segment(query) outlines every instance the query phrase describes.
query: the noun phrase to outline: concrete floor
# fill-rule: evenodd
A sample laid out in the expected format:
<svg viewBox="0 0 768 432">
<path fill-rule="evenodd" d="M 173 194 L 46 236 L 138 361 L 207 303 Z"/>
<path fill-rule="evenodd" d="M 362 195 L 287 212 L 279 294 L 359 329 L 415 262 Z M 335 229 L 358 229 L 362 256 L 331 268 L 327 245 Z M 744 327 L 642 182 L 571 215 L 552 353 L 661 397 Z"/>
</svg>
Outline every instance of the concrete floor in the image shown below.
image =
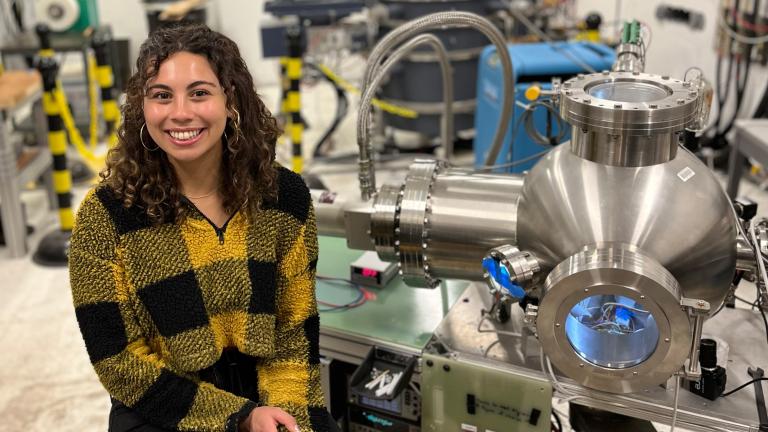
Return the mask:
<svg viewBox="0 0 768 432">
<path fill-rule="evenodd" d="M 108 396 L 99 383 L 89 363 L 74 315 L 66 268 L 42 268 L 33 263 L 29 256 L 19 259 L 9 259 L 5 250 L 0 248 L 0 345 L 3 353 L 0 374 L 0 432 L 24 431 L 31 432 L 55 431 L 62 432 L 104 431 L 107 427 Z M 306 132 L 305 141 L 313 144 L 331 119 L 335 106 L 332 90 L 323 84 L 302 89 L 304 101 L 304 114 L 312 128 Z M 22 198 L 27 207 L 30 224 L 36 227 L 36 233 L 29 239 L 33 251 L 42 236 L 57 226 L 56 214 L 47 209 L 45 194 L 41 189 L 23 192 Z M 321 177 L 330 187 L 347 196 L 357 193 L 356 175 L 352 169 L 346 173 L 326 174 Z M 342 124 L 335 140 L 335 152 L 347 152 L 355 149 L 354 116 L 350 115 Z M 760 214 L 768 217 L 768 195 L 750 183 L 744 182 L 742 193 L 760 202 Z M 278 96 L 277 88 L 262 89 L 267 105 L 274 106 Z M 754 300 L 754 288 L 745 283 L 738 295 Z M 289 145 L 282 145 L 278 150 L 279 159 L 290 161 Z M 84 197 L 87 186 L 78 186 L 74 192 L 76 204 Z M 402 178 L 403 170 L 388 174 L 393 179 Z M 567 410 L 567 406 L 556 404 L 562 410 Z M 667 426 L 659 426 L 659 430 L 668 430 Z M 465 159 L 471 160 L 471 155 L 464 155 Z"/>
</svg>

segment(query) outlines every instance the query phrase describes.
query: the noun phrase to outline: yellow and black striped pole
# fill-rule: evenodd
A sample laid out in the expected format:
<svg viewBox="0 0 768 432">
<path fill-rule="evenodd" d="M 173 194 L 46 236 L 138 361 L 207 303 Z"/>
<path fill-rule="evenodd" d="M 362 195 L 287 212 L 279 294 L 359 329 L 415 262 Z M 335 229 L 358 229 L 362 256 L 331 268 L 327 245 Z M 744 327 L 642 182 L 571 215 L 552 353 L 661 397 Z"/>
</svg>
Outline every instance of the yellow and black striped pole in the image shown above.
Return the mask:
<svg viewBox="0 0 768 432">
<path fill-rule="evenodd" d="M 280 70 L 281 90 L 281 94 L 279 110 L 279 115 L 285 118 L 287 107 L 288 93 L 290 86 L 290 81 L 288 77 L 287 72 L 288 57 L 280 57 Z"/>
<path fill-rule="evenodd" d="M 117 138 L 116 133 L 120 114 L 118 105 L 114 95 L 114 76 L 111 61 L 109 46 L 111 41 L 108 34 L 96 34 L 92 40 L 92 47 L 95 54 L 97 66 L 97 80 L 100 88 L 103 112 L 103 116 L 107 126 L 108 142 L 111 146 L 116 143 Z"/>
<path fill-rule="evenodd" d="M 50 233 L 42 239 L 33 257 L 36 263 L 47 266 L 66 266 L 69 241 L 74 222 L 71 194 L 72 180 L 68 169 L 66 153 L 67 149 L 67 139 L 63 120 L 60 114 L 59 106 L 56 102 L 58 64 L 54 58 L 54 54 L 50 44 L 50 33 L 46 25 L 37 26 L 37 32 L 41 42 L 41 49 L 38 56 L 37 68 L 42 77 L 43 85 L 43 108 L 47 118 L 49 148 L 53 158 L 53 183 L 57 200 L 60 229 Z"/>
<path fill-rule="evenodd" d="M 300 28 L 296 27 L 287 29 L 288 45 L 288 52 L 289 56 L 286 62 L 286 72 L 289 82 L 289 86 L 285 102 L 285 110 L 289 119 L 288 126 L 289 134 L 292 145 L 292 170 L 300 174 L 303 169 L 302 144 L 302 139 L 304 127 L 304 123 L 301 114 L 300 83 L 302 71 L 302 57 L 301 34 Z"/>
</svg>

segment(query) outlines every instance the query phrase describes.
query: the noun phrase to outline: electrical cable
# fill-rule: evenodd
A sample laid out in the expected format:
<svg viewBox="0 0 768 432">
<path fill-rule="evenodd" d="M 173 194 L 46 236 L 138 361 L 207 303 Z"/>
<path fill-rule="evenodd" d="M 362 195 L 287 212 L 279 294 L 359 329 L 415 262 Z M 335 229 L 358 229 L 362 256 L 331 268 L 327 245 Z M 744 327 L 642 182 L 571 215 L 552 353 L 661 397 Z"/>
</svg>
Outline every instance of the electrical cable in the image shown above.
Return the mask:
<svg viewBox="0 0 768 432">
<path fill-rule="evenodd" d="M 736 79 L 736 103 L 733 114 L 730 121 L 721 134 L 724 136 L 731 130 L 740 111 L 743 103 L 745 90 L 748 83 L 752 60 L 751 62 L 752 46 L 747 44 L 744 54 L 737 60 Z M 750 19 L 752 23 L 756 23 L 758 10 L 760 9 L 760 0 L 755 0 L 753 12 L 750 15 Z M 743 78 L 740 75 L 740 68 L 743 61 L 745 70 Z"/>
<path fill-rule="evenodd" d="M 645 38 L 640 37 L 643 39 L 644 52 L 646 52 L 650 47 L 653 39 L 651 38 L 653 37 L 651 28 L 646 23 L 642 22 L 641 21 L 642 28 L 641 26 L 641 30 L 643 29 L 647 31 L 648 33 L 648 38 L 647 42 L 645 42 Z"/>
<path fill-rule="evenodd" d="M 477 172 L 484 171 L 489 169 L 493 169 L 510 167 L 514 167 L 528 162 L 536 159 L 545 155 L 553 149 L 547 149 L 540 152 L 513 162 L 482 167 L 475 170 L 472 172 Z"/>
<path fill-rule="evenodd" d="M 20 34 L 21 30 L 16 21 L 14 16 L 13 7 L 10 0 L 4 0 L 2 6 L 4 18 L 4 21 L 6 21 L 8 26 L 7 28 L 10 35 L 15 36 Z"/>
<path fill-rule="evenodd" d="M 766 340 L 768 343 L 768 316 L 767 318 L 762 304 L 758 304 L 758 306 L 757 307 L 763 319 L 766 332 Z"/>
<path fill-rule="evenodd" d="M 766 270 L 766 258 L 760 249 L 754 226 L 752 225 L 750 220 L 748 223 L 750 237 L 744 237 L 751 240 L 751 247 L 755 256 L 762 258 L 757 260 L 758 268 L 758 272 L 756 272 L 757 279 L 756 286 L 758 290 L 758 300 L 757 306 L 764 322 L 766 333 L 766 340 L 768 343 L 768 319 L 765 314 L 763 306 L 764 292 L 760 289 L 765 290 L 768 282 L 768 273 Z"/>
<path fill-rule="evenodd" d="M 699 76 L 703 76 L 704 75 L 703 71 L 700 67 L 694 66 L 690 66 L 692 67 L 687 68 L 684 74 L 684 76 L 683 81 L 687 81 L 687 77 L 689 72 L 694 70 L 699 72 Z"/>
<path fill-rule="evenodd" d="M 564 120 L 551 102 L 547 101 L 535 101 L 525 106 L 524 112 L 516 119 L 509 144 L 508 154 L 513 154 L 514 146 L 514 141 L 519 131 L 520 125 L 524 123 L 524 127 L 526 132 L 534 143 L 544 146 L 553 146 L 552 140 L 556 141 L 556 145 L 560 144 L 565 137 L 567 130 Z M 548 135 L 542 135 L 536 128 L 533 115 L 534 109 L 539 106 L 544 106 L 547 112 L 554 116 L 558 130 L 558 135 L 554 136 Z M 491 169 L 513 167 L 536 159 L 542 156 L 551 150 L 552 147 L 546 150 L 512 162 L 493 165 L 485 165 L 473 171 L 475 172 L 485 171 Z"/>
<path fill-rule="evenodd" d="M 510 5 L 506 10 L 509 13 L 515 18 L 519 20 L 523 25 L 547 43 L 550 47 L 566 56 L 579 66 L 590 73 L 596 73 L 597 71 L 579 57 L 563 47 L 556 44 L 554 40 L 535 25 L 523 14 Z"/>
<path fill-rule="evenodd" d="M 675 380 L 674 399 L 673 410 L 673 414 L 670 427 L 670 432 L 674 432 L 676 426 L 678 413 L 679 401 L 679 393 L 681 385 L 681 377 L 677 376 Z"/>
<path fill-rule="evenodd" d="M 414 119 L 418 117 L 418 113 L 412 109 L 398 106 L 376 98 L 374 98 L 372 104 L 378 108 L 390 114 L 410 119 Z M 332 80 L 350 94 L 357 94 L 361 93 L 360 89 L 349 82 L 345 80 L 322 64 L 318 66 L 328 78 Z"/>
<path fill-rule="evenodd" d="M 740 297 L 734 295 L 734 298 L 737 300 L 749 305 L 754 309 L 754 308 L 756 305 L 757 301 L 755 302 L 751 302 Z"/>
<path fill-rule="evenodd" d="M 723 397 L 726 397 L 739 391 L 749 386 L 750 385 L 760 381 L 768 381 L 768 378 L 764 377 L 762 378 L 757 378 L 743 384 L 739 386 L 734 389 L 724 393 L 719 396 Z"/>
<path fill-rule="evenodd" d="M 554 417 L 557 428 L 555 429 L 559 432 L 562 432 L 563 430 L 562 423 L 560 418 L 558 414 L 553 410 L 552 411 L 552 417 Z"/>
<path fill-rule="evenodd" d="M 493 329 L 481 329 L 483 322 L 489 319 L 488 312 L 484 310 L 482 312 L 482 317 L 477 327 L 477 332 L 482 333 L 492 333 L 504 335 L 520 338 L 524 336 L 520 333 L 501 330 Z"/>
<path fill-rule="evenodd" d="M 2 20 L 8 32 L 8 35 L 11 36 L 18 34 L 18 29 L 14 30 L 14 24 L 12 14 L 10 7 L 10 3 L 6 0 L 0 0 L 0 12 L 2 15 Z"/>
<path fill-rule="evenodd" d="M 551 102 L 543 101 L 535 101 L 529 104 L 518 120 L 518 122 L 523 122 L 526 132 L 531 139 L 536 143 L 545 146 L 552 145 L 553 140 L 556 144 L 560 144 L 564 139 L 568 130 L 563 119 L 560 115 L 558 111 Z M 534 116 L 535 107 L 544 107 L 548 115 L 554 116 L 558 131 L 557 135 L 553 136 L 549 133 L 542 135 L 536 128 Z M 516 136 L 516 131 L 512 134 L 513 140 Z"/>
<path fill-rule="evenodd" d="M 722 138 L 719 132 L 721 120 L 723 116 L 722 111 L 729 96 L 731 76 L 733 65 L 732 44 L 732 40 L 730 39 L 726 42 L 727 46 L 725 49 L 721 48 L 721 52 L 718 52 L 715 70 L 715 93 L 717 97 L 717 114 L 714 120 L 702 131 L 702 135 L 714 127 L 715 132 L 710 145 L 713 148 L 719 148 L 724 146 Z M 723 89 L 722 72 L 722 66 L 724 55 L 724 51 L 728 51 L 728 69 L 725 82 L 725 89 Z M 726 19 L 723 16 L 729 14 L 730 8 L 725 14 L 720 13 L 722 19 Z M 738 8 L 738 0 L 737 0 L 735 7 Z"/>
<path fill-rule="evenodd" d="M 725 18 L 721 15 L 718 21 L 719 26 L 729 35 L 732 39 L 744 44 L 753 45 L 758 45 L 768 43 L 768 35 L 764 35 L 756 37 L 750 37 L 742 35 L 733 30 L 730 26 L 725 20 Z"/>
<path fill-rule="evenodd" d="M 336 130 L 347 114 L 349 106 L 349 101 L 345 90 L 325 72 L 331 70 L 326 67 L 307 62 L 306 65 L 310 68 L 315 70 L 333 86 L 336 92 L 337 102 L 335 115 L 333 121 L 314 146 L 313 155 L 314 159 L 322 155 L 322 146 Z"/>
<path fill-rule="evenodd" d="M 321 312 L 331 312 L 344 311 L 358 307 L 366 303 L 368 299 L 374 297 L 371 293 L 359 285 L 347 279 L 316 275 L 316 279 L 332 283 L 338 283 L 350 286 L 357 290 L 357 297 L 352 301 L 345 304 L 336 304 L 320 300 L 317 300 L 318 305 L 326 306 L 326 308 L 317 308 Z"/>
</svg>

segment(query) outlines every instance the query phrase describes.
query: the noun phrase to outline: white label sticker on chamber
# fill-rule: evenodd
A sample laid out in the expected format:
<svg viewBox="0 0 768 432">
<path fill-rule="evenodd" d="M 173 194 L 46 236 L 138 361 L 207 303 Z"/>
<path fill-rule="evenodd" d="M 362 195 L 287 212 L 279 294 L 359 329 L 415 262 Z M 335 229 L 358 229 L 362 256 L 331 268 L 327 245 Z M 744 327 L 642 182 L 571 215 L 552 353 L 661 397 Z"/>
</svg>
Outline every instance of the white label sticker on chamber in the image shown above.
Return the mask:
<svg viewBox="0 0 768 432">
<path fill-rule="evenodd" d="M 686 167 L 680 171 L 677 175 L 683 182 L 687 182 L 690 179 L 695 175 L 695 173 L 690 167 Z"/>
</svg>

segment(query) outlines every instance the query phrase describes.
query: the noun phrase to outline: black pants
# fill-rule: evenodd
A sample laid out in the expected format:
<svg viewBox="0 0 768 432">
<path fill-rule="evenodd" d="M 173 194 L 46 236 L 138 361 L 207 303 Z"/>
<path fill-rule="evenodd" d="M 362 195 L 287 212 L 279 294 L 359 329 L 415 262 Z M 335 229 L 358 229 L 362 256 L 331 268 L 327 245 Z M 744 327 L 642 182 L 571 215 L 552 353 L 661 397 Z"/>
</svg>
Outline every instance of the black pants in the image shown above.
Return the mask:
<svg viewBox="0 0 768 432">
<path fill-rule="evenodd" d="M 198 373 L 201 380 L 208 382 L 221 389 L 245 398 L 258 402 L 258 393 L 256 372 L 256 359 L 234 350 L 225 350 L 219 360 L 212 366 Z M 171 430 L 152 425 L 142 418 L 138 413 L 113 398 L 109 418 L 109 432 L 176 432 Z M 328 418 L 329 427 L 331 432 L 339 431 L 329 413 Z"/>
<path fill-rule="evenodd" d="M 172 432 L 172 431 L 155 426 L 149 423 L 140 416 L 134 411 L 115 399 L 112 399 L 112 405 L 109 416 L 109 432 Z"/>
</svg>

